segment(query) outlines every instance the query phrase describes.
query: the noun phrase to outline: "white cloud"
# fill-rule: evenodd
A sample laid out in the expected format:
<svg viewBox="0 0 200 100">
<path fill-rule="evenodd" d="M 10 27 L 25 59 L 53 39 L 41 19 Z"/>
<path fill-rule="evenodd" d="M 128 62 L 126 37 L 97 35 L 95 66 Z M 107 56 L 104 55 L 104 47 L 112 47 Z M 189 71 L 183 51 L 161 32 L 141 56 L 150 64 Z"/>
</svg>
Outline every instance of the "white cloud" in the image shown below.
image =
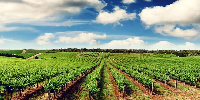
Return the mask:
<svg viewBox="0 0 200 100">
<path fill-rule="evenodd" d="M 153 44 L 148 48 L 152 50 L 158 50 L 156 49 L 161 50 L 197 50 L 200 48 L 198 46 L 200 45 L 196 45 L 193 43 L 189 42 L 185 42 L 185 44 L 181 44 L 177 45 L 167 41 L 160 41 L 157 43 Z"/>
<path fill-rule="evenodd" d="M 0 11 L 0 18 L 1 26 L 5 26 L 6 24 L 13 23 L 21 23 L 30 24 L 34 23 L 38 21 L 46 22 L 50 21 L 54 21 L 59 19 L 61 18 L 57 17 L 55 16 L 59 16 L 60 13 L 68 14 L 69 15 L 78 13 L 83 9 L 87 7 L 92 7 L 99 11 L 104 7 L 107 5 L 105 3 L 98 0 L 14 0 L 10 1 L 6 0 L 1 0 L 0 3 L 1 10 Z M 14 30 L 15 27 L 11 28 L 7 28 L 6 30 Z"/>
<path fill-rule="evenodd" d="M 142 49 L 146 47 L 144 46 L 148 45 L 142 40 L 138 37 L 133 37 L 135 38 L 129 38 L 125 40 L 113 40 L 108 43 L 103 44 L 101 47 L 101 48 L 110 49 Z"/>
<path fill-rule="evenodd" d="M 200 23 L 200 1 L 198 0 L 178 0 L 172 4 L 168 5 L 165 7 L 158 6 L 150 8 L 151 7 L 148 7 L 142 10 L 143 11 L 139 14 L 141 19 L 146 25 L 161 24 L 185 24 Z"/>
<path fill-rule="evenodd" d="M 16 31 L 20 30 L 24 30 L 37 31 L 36 29 L 29 27 L 6 27 L 2 25 L 0 25 L 0 32 L 10 31 L 14 31 L 18 30 Z"/>
<path fill-rule="evenodd" d="M 117 5 L 114 9 L 114 12 L 111 13 L 103 11 L 100 12 L 95 21 L 95 22 L 103 24 L 109 24 L 118 23 L 119 25 L 119 21 L 130 20 L 134 20 L 132 19 L 136 18 L 136 13 L 127 13 L 126 10 L 120 9 Z"/>
<path fill-rule="evenodd" d="M 19 28 L 15 27 L 6 27 L 2 25 L 0 25 L 0 29 L 1 33 L 3 31 L 8 31 L 17 30 Z"/>
<path fill-rule="evenodd" d="M 143 40 L 139 37 L 132 37 L 134 38 L 129 38 L 121 40 L 113 40 L 107 43 L 102 44 L 100 45 L 95 46 L 98 47 L 106 49 L 139 49 L 156 50 L 195 50 L 199 49 L 199 47 L 200 45 L 197 45 L 193 43 L 189 42 L 185 42 L 185 44 L 175 44 L 168 41 L 158 41 L 157 43 L 149 44 Z"/>
<path fill-rule="evenodd" d="M 195 37 L 200 35 L 198 24 L 200 23 L 200 0 L 179 0 L 171 4 L 164 7 L 158 6 L 152 7 L 148 7 L 142 10 L 140 14 L 139 15 L 141 19 L 146 26 L 148 28 L 152 26 L 154 27 L 156 32 L 160 33 L 163 35 L 168 36 L 181 37 L 187 39 L 192 39 L 192 37 Z M 175 27 L 176 25 L 185 26 L 192 26 L 192 29 L 185 28 Z M 161 28 L 160 26 L 161 24 Z"/>
<path fill-rule="evenodd" d="M 155 50 L 159 49 L 157 50 L 171 50 L 172 49 L 177 50 L 176 46 L 177 48 L 177 46 L 167 41 L 159 41 L 159 42 L 151 45 L 149 49 Z"/>
<path fill-rule="evenodd" d="M 122 2 L 126 4 L 135 3 L 137 1 L 135 0 L 123 0 Z"/>
<path fill-rule="evenodd" d="M 146 0 L 144 1 L 150 2 L 153 0 Z"/>
<path fill-rule="evenodd" d="M 158 41 L 157 43 L 149 44 L 145 41 L 140 38 L 141 37 L 136 37 L 118 40 L 113 40 L 107 43 L 101 44 L 99 43 L 101 42 L 94 39 L 105 39 L 105 36 L 103 35 L 98 35 L 94 37 L 96 38 L 89 38 L 89 40 L 88 41 L 84 40 L 80 40 L 83 42 L 81 42 L 71 43 L 66 44 L 66 42 L 62 43 L 63 42 L 52 43 L 48 45 L 40 45 L 50 43 L 50 39 L 55 38 L 57 38 L 56 35 L 51 34 L 53 33 L 45 33 L 44 35 L 37 37 L 41 39 L 41 44 L 39 44 L 34 41 L 22 41 L 4 38 L 0 38 L 0 49 L 57 49 L 65 47 L 66 48 L 93 48 L 112 49 L 138 49 L 159 50 L 196 50 L 200 49 L 200 45 L 196 45 L 196 44 L 190 42 L 186 42 L 182 44 L 175 44 L 168 41 Z M 70 39 L 74 38 L 76 37 L 70 37 L 72 38 Z M 86 36 L 91 36 L 89 35 L 88 35 Z M 79 36 L 75 36 L 77 37 Z M 81 39 L 80 37 L 79 39 Z"/>
<path fill-rule="evenodd" d="M 52 33 L 45 33 L 44 35 L 40 36 L 36 39 L 37 44 L 41 45 L 45 45 L 50 44 L 50 39 L 54 38 L 54 34 Z"/>
<path fill-rule="evenodd" d="M 98 44 L 98 42 L 94 39 L 105 39 L 106 38 L 106 34 L 102 35 L 98 35 L 93 33 L 81 33 L 76 36 L 74 37 L 61 36 L 57 38 L 59 39 L 54 42 L 57 43 L 88 43 L 92 45 Z"/>
<path fill-rule="evenodd" d="M 155 29 L 156 32 L 161 34 L 165 36 L 169 36 L 180 37 L 187 39 L 191 39 L 198 35 L 198 31 L 194 29 L 186 29 L 184 30 L 174 26 L 175 25 L 165 25 L 163 26 L 156 26 Z"/>
<path fill-rule="evenodd" d="M 0 39 L 0 45 L 4 43 L 4 40 Z"/>
<path fill-rule="evenodd" d="M 186 42 L 184 46 L 184 49 L 187 50 L 189 49 L 192 50 L 198 49 L 197 45 L 193 44 L 195 43 Z"/>
<path fill-rule="evenodd" d="M 100 41 L 92 40 L 88 43 L 92 46 L 96 46 L 100 45 Z"/>
<path fill-rule="evenodd" d="M 29 25 L 42 26 L 56 26 L 54 27 L 59 26 L 66 26 L 70 27 L 76 25 L 86 24 L 90 22 L 88 21 L 75 20 L 71 20 L 70 18 L 70 20 L 59 22 L 50 21 L 46 21 L 40 22 L 40 21 L 32 23 L 28 23 Z"/>
</svg>

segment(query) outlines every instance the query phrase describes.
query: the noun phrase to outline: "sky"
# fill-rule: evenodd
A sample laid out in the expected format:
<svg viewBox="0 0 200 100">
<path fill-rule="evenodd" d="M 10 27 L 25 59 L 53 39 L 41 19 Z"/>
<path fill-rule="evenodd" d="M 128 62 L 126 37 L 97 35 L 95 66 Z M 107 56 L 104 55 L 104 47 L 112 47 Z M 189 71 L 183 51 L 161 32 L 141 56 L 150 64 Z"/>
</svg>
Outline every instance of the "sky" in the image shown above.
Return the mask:
<svg viewBox="0 0 200 100">
<path fill-rule="evenodd" d="M 77 48 L 86 48 L 93 49 L 91 48 L 112 49 L 136 49 L 159 50 L 195 50 L 200 49 L 200 0 L 0 0 L 0 49 L 44 49 Z"/>
</svg>

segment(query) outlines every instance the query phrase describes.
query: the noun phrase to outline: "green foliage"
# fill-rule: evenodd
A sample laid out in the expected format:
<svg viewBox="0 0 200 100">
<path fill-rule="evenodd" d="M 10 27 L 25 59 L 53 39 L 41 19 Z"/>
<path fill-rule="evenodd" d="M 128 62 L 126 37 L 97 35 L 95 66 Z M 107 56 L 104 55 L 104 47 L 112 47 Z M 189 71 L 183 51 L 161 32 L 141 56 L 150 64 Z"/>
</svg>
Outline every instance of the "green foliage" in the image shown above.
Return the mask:
<svg viewBox="0 0 200 100">
<path fill-rule="evenodd" d="M 196 79 L 200 78 L 200 73 L 199 75 L 200 69 L 200 65 L 198 62 L 200 58 L 200 57 L 188 57 L 182 58 L 174 57 L 170 55 L 170 57 L 159 57 L 162 55 L 169 55 L 167 54 L 155 54 L 151 55 L 152 57 L 147 58 L 143 59 L 129 58 L 129 56 L 125 57 L 126 56 L 121 57 L 118 55 L 114 55 L 114 54 L 108 59 L 110 59 L 113 65 L 117 67 L 123 71 L 133 76 L 131 77 L 137 77 L 131 74 L 136 73 L 140 73 L 148 76 L 154 79 L 164 82 L 167 82 L 171 79 L 169 78 L 177 79 L 184 82 L 189 84 L 194 85 L 196 84 Z"/>
<path fill-rule="evenodd" d="M 98 83 L 100 82 L 101 75 L 100 77 L 101 69 L 103 68 L 104 64 L 104 60 L 103 59 L 101 63 L 91 74 L 87 75 L 87 76 L 84 83 L 81 85 L 83 85 L 87 88 L 84 89 L 85 91 L 88 90 L 90 91 L 90 93 L 95 100 L 98 99 L 98 96 L 100 92 L 100 88 L 102 87 L 98 87 Z"/>
<path fill-rule="evenodd" d="M 80 52 L 80 56 L 85 57 L 98 57 L 99 53 L 100 52 L 82 52 L 81 54 Z"/>
<path fill-rule="evenodd" d="M 131 94 L 133 90 L 137 90 L 139 88 L 137 87 L 131 83 L 132 82 L 128 79 L 121 73 L 115 69 L 109 64 L 107 64 L 107 65 L 113 76 L 119 88 L 119 92 L 121 92 L 123 89 L 125 85 L 125 89 L 126 88 L 125 90 L 128 92 L 126 93 Z"/>
<path fill-rule="evenodd" d="M 35 55 L 38 53 L 24 53 L 22 54 L 18 54 L 19 56 L 23 56 L 25 59 Z"/>
<path fill-rule="evenodd" d="M 84 57 L 86 58 L 80 58 L 76 57 L 76 53 L 61 53 L 63 54 L 58 53 L 55 53 L 51 54 L 43 55 L 44 59 L 49 57 L 49 55 L 56 57 L 60 59 L 52 59 L 44 60 L 46 59 L 36 60 L 29 60 L 13 58 L 4 57 L 0 57 L 0 63 L 1 61 L 0 68 L 0 81 L 2 86 L 11 86 L 11 91 L 15 91 L 20 89 L 29 87 L 39 82 L 41 82 L 45 80 L 49 80 L 45 86 L 46 89 L 54 90 L 58 90 L 62 84 L 63 84 L 79 76 L 83 73 L 99 63 L 99 59 L 97 58 L 90 58 Z"/>
<path fill-rule="evenodd" d="M 0 51 L 0 53 L 5 54 L 21 54 L 22 52 L 22 50 L 2 50 L 4 51 Z"/>
<path fill-rule="evenodd" d="M 3 98 L 0 94 L 0 100 L 3 100 Z"/>
</svg>

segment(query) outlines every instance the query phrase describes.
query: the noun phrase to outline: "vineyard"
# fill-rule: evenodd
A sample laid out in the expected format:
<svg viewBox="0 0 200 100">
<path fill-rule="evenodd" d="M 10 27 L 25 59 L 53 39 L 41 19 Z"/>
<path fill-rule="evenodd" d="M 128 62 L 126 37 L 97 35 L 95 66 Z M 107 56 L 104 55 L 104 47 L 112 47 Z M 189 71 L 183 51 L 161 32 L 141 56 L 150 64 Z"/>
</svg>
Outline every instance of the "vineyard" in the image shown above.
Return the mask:
<svg viewBox="0 0 200 100">
<path fill-rule="evenodd" d="M 12 50 L 10 51 L 0 51 L 1 56 L 0 57 L 0 100 L 8 99 L 11 100 L 49 100 L 63 100 L 100 100 L 98 99 L 107 100 L 124 100 L 122 99 L 130 100 L 135 99 L 139 100 L 143 99 L 161 100 L 165 99 L 169 100 L 184 99 L 200 99 L 200 62 L 199 64 L 200 57 L 197 56 L 193 57 L 180 57 L 170 54 L 137 53 L 116 53 L 82 52 L 68 52 L 46 53 L 48 50 L 28 50 L 22 53 L 22 50 Z M 37 59 L 24 59 L 6 56 L 4 54 L 24 56 L 22 57 L 26 58 L 40 53 Z"/>
</svg>

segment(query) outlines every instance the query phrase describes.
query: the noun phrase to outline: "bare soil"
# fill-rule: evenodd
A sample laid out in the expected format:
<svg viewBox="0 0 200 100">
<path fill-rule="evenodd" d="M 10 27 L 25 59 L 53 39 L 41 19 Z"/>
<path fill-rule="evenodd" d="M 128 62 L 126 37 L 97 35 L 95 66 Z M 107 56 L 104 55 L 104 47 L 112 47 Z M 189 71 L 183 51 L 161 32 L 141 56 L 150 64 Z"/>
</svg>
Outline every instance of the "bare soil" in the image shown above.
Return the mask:
<svg viewBox="0 0 200 100">
<path fill-rule="evenodd" d="M 37 56 L 41 55 L 43 53 L 38 53 L 40 54 L 37 54 L 26 59 L 29 60 L 36 57 Z"/>
<path fill-rule="evenodd" d="M 19 94 L 15 97 L 12 98 L 12 100 L 26 100 L 32 96 L 40 92 L 40 91 L 44 91 L 44 87 L 42 86 L 36 87 L 38 86 L 35 87 L 30 89 L 28 88 L 25 90 L 23 90 L 25 91 L 20 93 L 22 94 Z"/>
</svg>

